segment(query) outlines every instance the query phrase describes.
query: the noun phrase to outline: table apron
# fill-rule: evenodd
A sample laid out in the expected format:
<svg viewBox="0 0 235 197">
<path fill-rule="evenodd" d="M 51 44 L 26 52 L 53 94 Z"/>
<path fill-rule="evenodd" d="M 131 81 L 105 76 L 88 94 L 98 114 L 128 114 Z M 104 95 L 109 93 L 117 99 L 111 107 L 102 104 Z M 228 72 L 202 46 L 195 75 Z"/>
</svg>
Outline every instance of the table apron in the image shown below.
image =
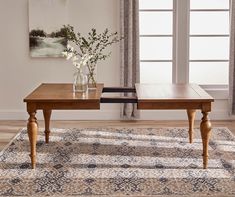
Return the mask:
<svg viewBox="0 0 235 197">
<path fill-rule="evenodd" d="M 99 110 L 100 108 L 100 102 L 28 102 L 27 105 L 27 111 L 34 111 L 42 109 L 43 110 Z M 142 110 L 168 110 L 187 109 L 200 109 L 204 111 L 211 111 L 211 102 L 144 102 L 138 101 L 137 105 L 137 109 Z"/>
<path fill-rule="evenodd" d="M 31 102 L 27 103 L 27 111 L 34 111 L 42 109 L 43 110 L 99 110 L 100 108 L 100 103 L 99 101 L 97 102 L 45 102 Z"/>
<path fill-rule="evenodd" d="M 200 109 L 204 111 L 211 111 L 211 103 L 209 102 L 143 102 L 139 101 L 137 105 L 137 109 L 142 110 L 170 110 L 187 109 Z"/>
</svg>

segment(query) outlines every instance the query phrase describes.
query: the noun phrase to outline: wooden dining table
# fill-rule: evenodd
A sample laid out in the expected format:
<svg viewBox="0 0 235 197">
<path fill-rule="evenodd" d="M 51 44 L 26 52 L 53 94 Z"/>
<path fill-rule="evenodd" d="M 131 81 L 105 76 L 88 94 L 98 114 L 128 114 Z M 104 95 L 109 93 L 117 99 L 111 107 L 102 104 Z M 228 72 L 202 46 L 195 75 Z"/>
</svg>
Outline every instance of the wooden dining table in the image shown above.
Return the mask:
<svg viewBox="0 0 235 197">
<path fill-rule="evenodd" d="M 137 110 L 186 110 L 188 116 L 189 126 L 189 142 L 193 143 L 193 137 L 194 123 L 196 110 L 201 110 L 202 116 L 200 127 L 202 142 L 203 169 L 206 169 L 208 165 L 208 146 L 211 130 L 211 123 L 208 116 L 211 111 L 211 106 L 214 99 L 204 90 L 199 86 L 195 84 L 135 84 L 135 87 L 104 87 L 104 84 L 97 84 L 97 88 L 94 90 L 89 90 L 84 93 L 73 92 L 72 84 L 55 84 L 43 83 L 38 87 L 24 99 L 26 103 L 29 116 L 27 127 L 28 135 L 30 143 L 30 151 L 31 165 L 33 169 L 36 167 L 36 147 L 38 128 L 38 124 L 36 114 L 38 110 L 42 110 L 43 112 L 45 124 L 45 142 L 49 144 L 51 114 L 53 110 L 99 110 L 102 103 L 137 103 Z M 122 93 L 122 95 L 115 96 L 113 97 L 104 95 L 103 93 L 114 93 Z"/>
</svg>

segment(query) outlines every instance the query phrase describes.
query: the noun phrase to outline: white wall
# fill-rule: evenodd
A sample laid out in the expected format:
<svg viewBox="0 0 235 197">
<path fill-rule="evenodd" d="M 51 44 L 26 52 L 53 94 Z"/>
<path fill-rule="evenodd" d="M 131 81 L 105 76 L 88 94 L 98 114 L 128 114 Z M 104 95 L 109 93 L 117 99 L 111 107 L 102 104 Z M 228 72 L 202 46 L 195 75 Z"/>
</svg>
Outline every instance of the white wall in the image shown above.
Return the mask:
<svg viewBox="0 0 235 197">
<path fill-rule="evenodd" d="M 0 0 L 0 90 L 0 119 L 13 119 L 18 120 L 27 118 L 25 103 L 23 103 L 23 98 L 42 82 L 49 82 L 53 83 L 60 82 L 72 82 L 73 71 L 73 66 L 68 62 L 61 58 L 29 58 L 28 23 L 28 0 Z M 119 0 L 68 0 L 68 22 L 81 32 L 86 34 L 93 26 L 101 31 L 107 27 L 113 31 L 119 31 Z M 57 119 L 119 119 L 119 106 L 106 104 L 102 106 L 100 111 L 90 111 L 54 112 L 52 118 Z M 98 65 L 98 81 L 105 83 L 106 86 L 119 86 L 119 63 L 119 45 L 111 46 L 112 55 L 109 59 L 103 62 Z M 170 113 L 167 111 L 146 111 L 142 113 L 142 119 L 186 119 L 186 113 L 177 111 Z M 228 119 L 227 110 L 227 100 L 217 100 L 213 107 L 213 112 L 211 116 L 214 119 Z M 39 111 L 38 118 L 43 117 Z"/>
<path fill-rule="evenodd" d="M 23 98 L 42 82 L 66 82 L 72 82 L 74 69 L 72 65 L 61 58 L 29 58 L 28 23 L 28 0 L 0 0 L 0 81 L 0 119 L 25 119 L 27 116 L 25 108 L 25 103 L 23 103 Z M 115 0 L 68 0 L 68 23 L 74 26 L 76 30 L 86 34 L 92 28 L 97 28 L 98 31 L 103 31 L 106 27 L 113 31 L 119 31 L 119 1 Z M 111 47 L 112 54 L 110 58 L 98 64 L 98 81 L 104 83 L 108 86 L 119 86 L 119 45 L 117 44 Z M 85 114 L 83 118 L 90 117 L 97 117 L 99 113 L 99 117 L 106 116 L 111 117 L 119 117 L 119 106 L 102 106 L 101 112 L 96 112 L 96 114 L 88 112 L 72 112 L 73 116 L 68 113 L 60 113 L 53 117 L 67 118 L 71 116 L 80 117 L 81 113 Z M 40 12 L 43 14 L 43 10 Z"/>
</svg>

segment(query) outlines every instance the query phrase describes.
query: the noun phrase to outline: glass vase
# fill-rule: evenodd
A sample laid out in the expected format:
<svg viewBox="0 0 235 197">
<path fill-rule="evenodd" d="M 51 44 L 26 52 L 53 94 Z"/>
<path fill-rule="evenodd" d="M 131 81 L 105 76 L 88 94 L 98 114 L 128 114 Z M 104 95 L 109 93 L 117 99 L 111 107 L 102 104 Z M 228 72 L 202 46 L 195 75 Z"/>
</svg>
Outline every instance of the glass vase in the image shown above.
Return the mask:
<svg viewBox="0 0 235 197">
<path fill-rule="evenodd" d="M 95 90 L 97 87 L 96 71 L 96 67 L 94 65 L 92 68 L 91 66 L 89 70 L 88 68 L 88 75 L 87 73 L 88 83 L 88 89 L 91 90 Z"/>
<path fill-rule="evenodd" d="M 75 72 L 74 76 L 73 91 L 74 92 L 79 92 L 83 93 L 87 92 L 88 88 L 88 80 L 87 75 L 84 74 L 81 69 L 79 69 Z"/>
</svg>

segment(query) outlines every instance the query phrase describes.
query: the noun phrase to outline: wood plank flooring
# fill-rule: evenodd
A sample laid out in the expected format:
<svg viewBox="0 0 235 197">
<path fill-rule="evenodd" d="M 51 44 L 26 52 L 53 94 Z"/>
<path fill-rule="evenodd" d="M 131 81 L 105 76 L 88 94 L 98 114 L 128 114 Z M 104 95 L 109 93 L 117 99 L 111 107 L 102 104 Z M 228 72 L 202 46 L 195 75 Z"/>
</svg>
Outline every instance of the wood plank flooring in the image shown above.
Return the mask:
<svg viewBox="0 0 235 197">
<path fill-rule="evenodd" d="M 143 121 L 139 120 L 141 121 L 51 121 L 51 128 L 66 128 L 87 127 L 111 127 L 115 126 L 126 127 L 179 127 L 183 126 L 184 127 L 188 127 L 188 122 L 186 121 Z M 0 151 L 10 142 L 19 131 L 21 128 L 26 127 L 27 122 L 25 121 L 0 121 Z M 213 128 L 214 127 L 228 127 L 235 135 L 235 121 L 212 121 Z M 44 123 L 43 121 L 39 121 L 39 127 L 44 128 Z M 196 121 L 195 123 L 195 127 L 199 127 L 200 123 L 200 121 Z"/>
</svg>

